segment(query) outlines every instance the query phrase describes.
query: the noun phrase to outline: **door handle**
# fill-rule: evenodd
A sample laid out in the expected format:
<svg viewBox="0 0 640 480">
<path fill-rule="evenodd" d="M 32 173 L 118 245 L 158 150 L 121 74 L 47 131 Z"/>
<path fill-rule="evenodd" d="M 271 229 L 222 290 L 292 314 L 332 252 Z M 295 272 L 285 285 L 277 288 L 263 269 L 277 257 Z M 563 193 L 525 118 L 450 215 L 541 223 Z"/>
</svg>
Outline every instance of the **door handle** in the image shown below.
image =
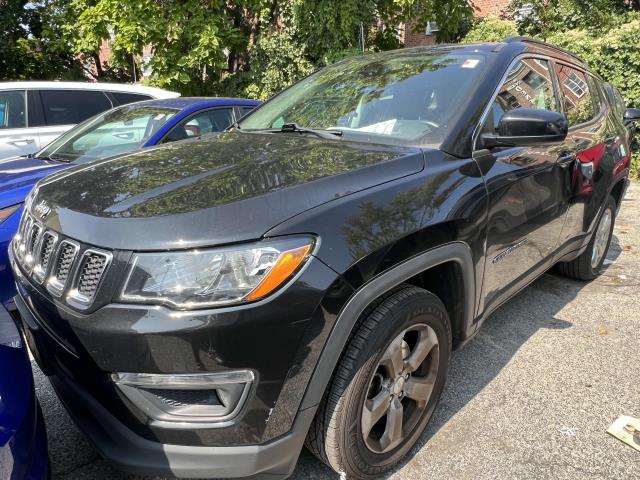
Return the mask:
<svg viewBox="0 0 640 480">
<path fill-rule="evenodd" d="M 11 139 L 7 140 L 7 143 L 13 145 L 17 146 L 20 145 L 28 145 L 36 143 L 34 138 L 27 138 L 25 139 L 17 139 L 13 140 Z"/>
</svg>

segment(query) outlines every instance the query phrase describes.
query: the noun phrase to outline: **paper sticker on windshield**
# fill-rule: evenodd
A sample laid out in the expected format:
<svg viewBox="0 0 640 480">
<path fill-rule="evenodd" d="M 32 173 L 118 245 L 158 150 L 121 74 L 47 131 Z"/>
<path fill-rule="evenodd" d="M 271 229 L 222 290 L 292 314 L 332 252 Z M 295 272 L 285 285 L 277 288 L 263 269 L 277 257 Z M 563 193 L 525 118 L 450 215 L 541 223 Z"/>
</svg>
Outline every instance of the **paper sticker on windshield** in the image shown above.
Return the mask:
<svg viewBox="0 0 640 480">
<path fill-rule="evenodd" d="M 476 67 L 479 64 L 480 60 L 476 59 L 467 59 L 462 63 L 461 67 L 463 68 L 467 68 L 472 69 Z"/>
</svg>

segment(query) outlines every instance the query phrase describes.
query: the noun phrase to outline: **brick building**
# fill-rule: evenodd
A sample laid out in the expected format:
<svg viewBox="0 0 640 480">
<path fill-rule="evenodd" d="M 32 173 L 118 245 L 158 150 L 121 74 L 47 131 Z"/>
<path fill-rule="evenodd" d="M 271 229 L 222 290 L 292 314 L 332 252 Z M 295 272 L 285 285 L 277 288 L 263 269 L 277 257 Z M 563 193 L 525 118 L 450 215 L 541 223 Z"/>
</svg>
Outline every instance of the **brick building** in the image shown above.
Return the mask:
<svg viewBox="0 0 640 480">
<path fill-rule="evenodd" d="M 437 24 L 431 23 L 423 30 L 415 31 L 415 23 L 409 22 L 401 25 L 400 36 L 400 41 L 407 47 L 428 45 L 432 45 L 436 43 Z M 500 16 L 508 6 L 511 0 L 472 0 L 476 10 L 476 16 L 480 17 L 495 16 Z"/>
</svg>

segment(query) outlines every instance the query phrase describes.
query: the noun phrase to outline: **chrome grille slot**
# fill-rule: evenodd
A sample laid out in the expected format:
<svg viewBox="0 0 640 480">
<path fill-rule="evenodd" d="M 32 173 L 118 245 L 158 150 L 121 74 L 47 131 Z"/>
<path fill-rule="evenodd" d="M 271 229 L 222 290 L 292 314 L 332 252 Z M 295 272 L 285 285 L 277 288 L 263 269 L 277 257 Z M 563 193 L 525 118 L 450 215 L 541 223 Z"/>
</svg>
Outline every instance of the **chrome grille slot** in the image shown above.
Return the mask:
<svg viewBox="0 0 640 480">
<path fill-rule="evenodd" d="M 67 299 L 68 303 L 78 308 L 86 308 L 93 300 L 106 270 L 112 258 L 111 253 L 89 249 L 84 252 L 76 275 L 75 286 L 69 293 Z"/>
<path fill-rule="evenodd" d="M 30 229 L 32 222 L 31 216 L 25 215 L 21 224 L 17 235 L 16 236 L 16 242 L 15 254 L 17 259 L 23 260 L 26 253 L 26 238 Z"/>
<path fill-rule="evenodd" d="M 84 257 L 84 261 L 82 265 L 78 283 L 78 292 L 83 295 L 90 298 L 94 296 L 96 290 L 99 282 L 106 267 L 107 263 L 107 256 L 102 254 L 92 252 Z"/>
<path fill-rule="evenodd" d="M 27 239 L 27 246 L 26 244 L 27 253 L 33 255 L 39 236 L 41 232 L 41 227 L 36 222 L 32 227 L 30 231 L 29 235 Z"/>
<path fill-rule="evenodd" d="M 32 274 L 34 279 L 39 283 L 42 283 L 47 272 L 47 270 L 53 249 L 58 238 L 56 234 L 46 231 L 40 236 L 40 241 L 35 245 L 33 256 L 35 263 Z"/>
<path fill-rule="evenodd" d="M 46 231 L 42 234 L 40 243 L 35 256 L 36 264 L 33 271 L 33 278 L 40 283 L 42 282 L 47 272 L 49 264 L 57 239 L 57 235 L 49 231 Z"/>
<path fill-rule="evenodd" d="M 40 264 L 44 271 L 46 271 L 57 239 L 56 235 L 48 231 L 43 234 L 43 238 L 38 260 Z"/>
<path fill-rule="evenodd" d="M 59 255 L 55 273 L 55 278 L 60 282 L 64 284 L 67 281 L 74 258 L 77 252 L 77 247 L 71 243 L 64 241 L 61 246 L 61 250 Z"/>
<path fill-rule="evenodd" d="M 60 244 L 51 275 L 48 281 L 47 288 L 55 295 L 60 296 L 65 288 L 73 263 L 79 249 L 78 245 L 67 240 L 63 240 Z"/>
</svg>

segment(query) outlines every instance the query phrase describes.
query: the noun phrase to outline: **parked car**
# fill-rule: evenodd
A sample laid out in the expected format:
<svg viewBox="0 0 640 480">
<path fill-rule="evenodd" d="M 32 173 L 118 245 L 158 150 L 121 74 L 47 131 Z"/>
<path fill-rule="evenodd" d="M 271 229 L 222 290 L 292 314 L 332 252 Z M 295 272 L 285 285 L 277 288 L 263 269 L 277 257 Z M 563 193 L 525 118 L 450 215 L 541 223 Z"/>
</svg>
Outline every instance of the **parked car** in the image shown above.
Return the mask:
<svg viewBox="0 0 640 480">
<path fill-rule="evenodd" d="M 227 98 L 175 98 L 160 100 L 152 100 L 125 105 L 101 114 L 70 130 L 39 152 L 28 158 L 16 158 L 0 162 L 0 295 L 1 309 L 14 309 L 12 298 L 16 292 L 8 260 L 8 245 L 17 229 L 25 197 L 39 179 L 56 171 L 115 155 L 174 141 L 203 135 L 223 130 L 261 103 L 254 100 Z"/>
<path fill-rule="evenodd" d="M 292 473 L 304 442 L 325 464 L 351 478 L 375 478 L 394 467 L 412 448 L 432 416 L 444 385 L 451 351 L 467 343 L 496 308 L 554 265 L 568 277 L 589 281 L 602 271 L 616 215 L 627 185 L 629 151 L 623 125 L 604 92 L 603 83 L 579 57 L 532 39 L 510 38 L 501 43 L 427 47 L 353 57 L 323 69 L 276 96 L 213 141 L 185 142 L 70 169 L 40 181 L 29 197 L 20 229 L 10 247 L 19 291 L 16 300 L 31 347 L 75 420 L 104 456 L 126 471 L 187 477 L 235 477 L 262 474 L 283 478 Z"/>
<path fill-rule="evenodd" d="M 43 480 L 47 478 L 49 469 L 46 432 L 41 410 L 35 394 L 31 365 L 25 348 L 12 318 L 4 311 L 0 311 L 0 384 L 0 480 Z"/>
<path fill-rule="evenodd" d="M 41 81 L 39 82 L 0 82 L 0 159 L 35 153 L 75 125 L 97 114 L 117 106 L 143 100 L 179 97 L 178 93 L 140 85 L 114 84 L 104 83 Z"/>
</svg>

